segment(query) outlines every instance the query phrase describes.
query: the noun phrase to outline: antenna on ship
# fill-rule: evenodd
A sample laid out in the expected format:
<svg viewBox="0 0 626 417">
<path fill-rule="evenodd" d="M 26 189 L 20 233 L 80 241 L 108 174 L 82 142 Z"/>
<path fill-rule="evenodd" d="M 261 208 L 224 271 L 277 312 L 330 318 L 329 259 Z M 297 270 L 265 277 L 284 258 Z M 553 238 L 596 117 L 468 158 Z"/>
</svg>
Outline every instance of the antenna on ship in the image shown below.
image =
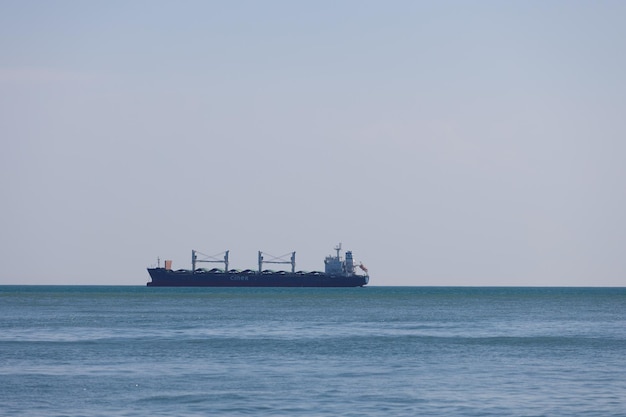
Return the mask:
<svg viewBox="0 0 626 417">
<path fill-rule="evenodd" d="M 342 247 L 342 243 L 340 242 L 335 248 L 335 249 L 337 252 L 337 257 L 339 260 L 340 256 L 340 252 Z"/>
</svg>

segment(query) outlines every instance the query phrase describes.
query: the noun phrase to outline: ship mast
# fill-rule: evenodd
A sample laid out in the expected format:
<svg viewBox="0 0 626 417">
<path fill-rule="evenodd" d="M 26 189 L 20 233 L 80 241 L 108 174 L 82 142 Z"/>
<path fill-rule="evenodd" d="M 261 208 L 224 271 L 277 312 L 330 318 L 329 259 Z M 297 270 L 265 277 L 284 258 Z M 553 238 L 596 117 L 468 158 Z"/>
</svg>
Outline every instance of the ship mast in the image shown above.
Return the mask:
<svg viewBox="0 0 626 417">
<path fill-rule="evenodd" d="M 340 253 L 342 246 L 341 242 L 334 248 L 337 252 L 337 259 L 341 258 L 340 257 Z"/>
<path fill-rule="evenodd" d="M 278 257 L 272 255 L 264 254 L 269 256 L 270 258 L 269 260 L 265 260 L 263 251 L 258 251 L 258 272 L 262 274 L 263 268 L 263 263 L 270 264 L 291 264 L 291 272 L 295 274 L 295 270 L 296 260 L 295 262 L 296 253 L 295 251 Z M 290 260 L 286 260 L 286 257 L 290 255 Z"/>
<path fill-rule="evenodd" d="M 192 250 L 192 274 L 196 269 L 196 263 L 202 262 L 209 263 L 224 263 L 225 267 L 224 272 L 228 274 L 229 260 L 229 250 L 225 251 L 223 259 L 217 259 L 217 255 L 211 256 L 206 255 L 196 250 Z M 206 259 L 198 259 L 198 254 L 203 255 Z"/>
</svg>

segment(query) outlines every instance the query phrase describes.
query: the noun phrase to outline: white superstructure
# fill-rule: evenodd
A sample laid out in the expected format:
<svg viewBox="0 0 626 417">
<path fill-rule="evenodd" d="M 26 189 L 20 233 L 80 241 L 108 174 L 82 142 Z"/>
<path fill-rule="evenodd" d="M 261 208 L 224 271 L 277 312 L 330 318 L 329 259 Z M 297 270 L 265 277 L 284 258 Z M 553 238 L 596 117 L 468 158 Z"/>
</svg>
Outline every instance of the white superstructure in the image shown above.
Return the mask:
<svg viewBox="0 0 626 417">
<path fill-rule="evenodd" d="M 331 275 L 339 275 L 350 276 L 355 275 L 355 265 L 351 250 L 346 252 L 345 260 L 340 256 L 341 248 L 341 242 L 335 249 L 337 253 L 336 256 L 327 256 L 325 259 L 325 273 Z M 360 267 L 365 270 L 363 266 Z"/>
</svg>

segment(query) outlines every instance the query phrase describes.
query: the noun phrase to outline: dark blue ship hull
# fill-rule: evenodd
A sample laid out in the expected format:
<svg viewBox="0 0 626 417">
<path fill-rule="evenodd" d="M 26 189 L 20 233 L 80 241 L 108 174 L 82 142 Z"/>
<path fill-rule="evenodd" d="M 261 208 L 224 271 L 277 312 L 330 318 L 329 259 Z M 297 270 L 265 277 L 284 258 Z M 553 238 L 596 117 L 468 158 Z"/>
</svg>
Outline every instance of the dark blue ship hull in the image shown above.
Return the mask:
<svg viewBox="0 0 626 417">
<path fill-rule="evenodd" d="M 361 287 L 368 284 L 369 279 L 368 275 L 353 275 L 349 276 L 337 275 L 331 275 L 319 272 L 305 273 L 277 272 L 259 273 L 254 271 L 234 272 L 213 272 L 182 270 L 175 271 L 163 268 L 149 268 L 148 271 L 152 280 L 146 284 L 152 286 L 179 287 Z"/>
</svg>

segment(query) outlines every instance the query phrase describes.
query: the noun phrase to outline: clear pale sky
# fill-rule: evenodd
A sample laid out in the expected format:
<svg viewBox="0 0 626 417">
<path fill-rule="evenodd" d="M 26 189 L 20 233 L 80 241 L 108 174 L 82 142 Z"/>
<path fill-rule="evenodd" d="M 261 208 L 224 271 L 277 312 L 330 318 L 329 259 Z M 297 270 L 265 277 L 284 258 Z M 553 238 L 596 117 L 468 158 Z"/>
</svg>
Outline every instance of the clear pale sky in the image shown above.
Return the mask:
<svg viewBox="0 0 626 417">
<path fill-rule="evenodd" d="M 626 286 L 626 2 L 618 1 L 46 1 L 0 1 L 0 218 L 1 284 L 145 284 L 149 279 L 145 268 L 160 259 L 173 259 L 174 268 L 189 268 L 191 248 L 210 254 L 230 249 L 232 268 L 255 268 L 257 250 L 279 255 L 296 250 L 299 270 L 323 270 L 323 259 L 339 241 L 369 268 L 372 285 L 487 285 Z"/>
</svg>

